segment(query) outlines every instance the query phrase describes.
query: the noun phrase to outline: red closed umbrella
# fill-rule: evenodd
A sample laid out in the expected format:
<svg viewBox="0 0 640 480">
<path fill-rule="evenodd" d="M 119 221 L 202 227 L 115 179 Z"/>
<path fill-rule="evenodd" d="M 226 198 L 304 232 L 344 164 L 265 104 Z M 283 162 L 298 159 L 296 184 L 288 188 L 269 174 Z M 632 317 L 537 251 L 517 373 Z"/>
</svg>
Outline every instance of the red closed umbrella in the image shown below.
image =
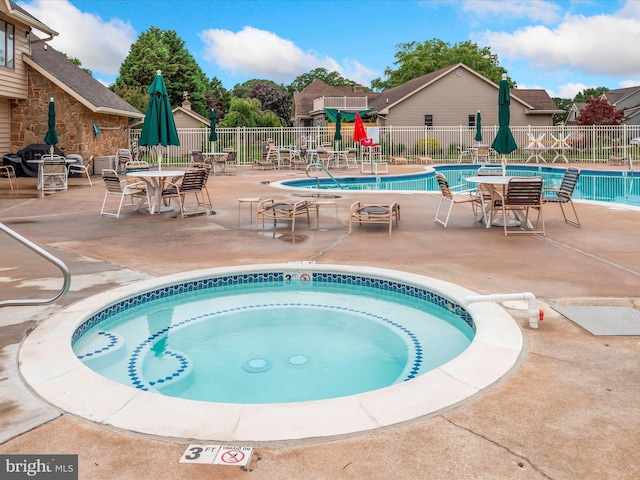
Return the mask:
<svg viewBox="0 0 640 480">
<path fill-rule="evenodd" d="M 356 113 L 354 129 L 354 142 L 360 142 L 368 137 L 367 136 L 361 117 L 359 113 Z"/>
</svg>

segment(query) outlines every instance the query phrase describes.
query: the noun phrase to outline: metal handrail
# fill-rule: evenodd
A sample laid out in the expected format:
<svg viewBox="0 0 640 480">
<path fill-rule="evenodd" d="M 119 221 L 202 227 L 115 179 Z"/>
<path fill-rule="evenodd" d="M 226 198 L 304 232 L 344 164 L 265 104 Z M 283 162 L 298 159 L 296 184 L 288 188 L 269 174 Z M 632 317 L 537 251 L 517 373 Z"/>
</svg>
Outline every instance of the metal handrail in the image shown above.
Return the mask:
<svg viewBox="0 0 640 480">
<path fill-rule="evenodd" d="M 64 283 L 62 289 L 51 298 L 39 299 L 5 300 L 0 302 L 0 307 L 15 306 L 26 306 L 43 305 L 52 303 L 67 293 L 70 287 L 71 279 L 71 275 L 69 270 L 65 263 L 13 230 L 0 223 L 0 229 L 36 253 L 56 266 L 62 271 L 64 278 Z"/>
<path fill-rule="evenodd" d="M 308 177 L 316 179 L 317 184 L 317 188 L 320 189 L 320 177 L 310 175 L 309 171 L 311 167 L 318 167 L 324 171 L 329 177 L 340 189 L 344 188 L 338 181 L 327 169 L 322 163 L 312 163 L 306 166 L 306 173 Z"/>
</svg>

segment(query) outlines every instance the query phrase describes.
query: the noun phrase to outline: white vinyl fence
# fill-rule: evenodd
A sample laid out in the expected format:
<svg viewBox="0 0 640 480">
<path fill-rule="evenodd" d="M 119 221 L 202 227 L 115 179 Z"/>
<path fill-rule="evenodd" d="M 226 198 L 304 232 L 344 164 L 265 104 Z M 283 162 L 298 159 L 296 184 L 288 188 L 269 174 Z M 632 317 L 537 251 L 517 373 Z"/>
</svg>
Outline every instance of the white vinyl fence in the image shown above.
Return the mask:
<svg viewBox="0 0 640 480">
<path fill-rule="evenodd" d="M 189 164 L 189 150 L 200 150 L 204 152 L 221 151 L 225 148 L 234 148 L 237 152 L 237 162 L 241 165 L 249 165 L 261 157 L 264 142 L 272 141 L 276 146 L 294 146 L 298 148 L 314 148 L 322 142 L 335 143 L 333 139 L 335 126 L 331 124 L 327 126 L 308 127 L 252 128 L 216 128 L 218 142 L 208 142 L 209 128 L 194 128 L 178 129 L 181 146 L 156 147 L 151 156 L 163 155 L 167 165 L 178 166 Z M 551 148 L 558 141 L 564 141 L 569 147 L 563 151 L 571 162 L 606 162 L 612 156 L 626 157 L 631 154 L 634 159 L 640 154 L 640 145 L 632 145 L 632 140 L 640 137 L 640 126 L 558 126 L 550 127 L 518 126 L 510 127 L 519 148 L 506 157 L 508 162 L 522 162 L 530 157 L 531 151 L 526 149 L 537 139 L 540 146 Z M 459 126 L 455 127 L 389 127 L 378 127 L 380 143 L 384 157 L 403 156 L 407 157 L 428 155 L 437 163 L 458 162 L 460 148 L 464 149 L 478 143 L 490 145 L 495 137 L 498 126 L 487 126 L 482 128 L 482 142 L 475 142 L 476 127 Z M 341 127 L 342 140 L 336 143 L 342 149 L 360 146 L 353 143 L 353 123 Z M 130 129 L 130 142 L 132 147 L 137 147 L 141 129 Z M 547 162 L 551 162 L 555 155 L 550 152 L 545 152 Z"/>
</svg>

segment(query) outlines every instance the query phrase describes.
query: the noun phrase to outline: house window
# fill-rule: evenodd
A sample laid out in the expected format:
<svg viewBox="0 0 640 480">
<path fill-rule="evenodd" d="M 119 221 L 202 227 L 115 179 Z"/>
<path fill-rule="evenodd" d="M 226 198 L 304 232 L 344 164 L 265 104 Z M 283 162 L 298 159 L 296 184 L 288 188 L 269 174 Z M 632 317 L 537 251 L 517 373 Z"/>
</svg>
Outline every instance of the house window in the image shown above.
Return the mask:
<svg viewBox="0 0 640 480">
<path fill-rule="evenodd" d="M 11 68 L 14 68 L 14 26 L 5 22 L 0 20 L 0 66 Z"/>
<path fill-rule="evenodd" d="M 468 115 L 468 126 L 471 127 L 475 127 L 476 125 L 475 120 L 476 122 L 476 116 L 474 115 Z"/>
<path fill-rule="evenodd" d="M 433 127 L 433 115 L 432 115 L 428 114 L 430 115 L 425 115 L 424 118 L 425 126 L 429 127 Z"/>
</svg>

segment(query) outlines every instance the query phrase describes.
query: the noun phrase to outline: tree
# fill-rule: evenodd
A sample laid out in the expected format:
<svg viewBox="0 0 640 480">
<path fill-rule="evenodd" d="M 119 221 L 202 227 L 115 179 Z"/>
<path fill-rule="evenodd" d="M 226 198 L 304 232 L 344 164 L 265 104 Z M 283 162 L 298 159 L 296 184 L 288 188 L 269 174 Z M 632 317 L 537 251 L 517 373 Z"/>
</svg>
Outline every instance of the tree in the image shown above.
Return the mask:
<svg viewBox="0 0 640 480">
<path fill-rule="evenodd" d="M 594 88 L 588 88 L 575 95 L 573 102 L 586 102 L 589 98 L 593 98 L 598 97 L 610 90 L 606 87 L 598 87 Z"/>
<path fill-rule="evenodd" d="M 142 33 L 131 47 L 130 51 L 120 68 L 119 76 L 112 88 L 114 92 L 124 98 L 127 93 L 135 90 L 139 87 L 147 88 L 155 77 L 158 69 L 162 72 L 167 88 L 171 105 L 176 106 L 182 103 L 184 91 L 189 92 L 192 109 L 203 116 L 207 116 L 207 106 L 205 95 L 209 82 L 205 74 L 184 46 L 184 41 L 172 30 L 165 31 L 151 26 L 148 31 Z M 146 103 L 142 110 L 146 109 Z"/>
<path fill-rule="evenodd" d="M 289 123 L 291 108 L 291 100 L 288 95 L 286 89 L 282 86 L 278 86 L 275 82 L 267 81 L 260 81 L 255 83 L 248 97 L 258 99 L 261 103 L 263 110 L 269 110 L 284 120 L 285 124 Z"/>
<path fill-rule="evenodd" d="M 216 110 L 217 118 L 222 118 L 228 112 L 231 98 L 231 92 L 225 88 L 220 80 L 215 76 L 211 81 L 208 89 L 205 93 L 208 112 L 212 109 Z"/>
<path fill-rule="evenodd" d="M 615 107 L 604 98 L 600 96 L 598 97 L 592 97 L 586 100 L 586 105 L 580 112 L 576 122 L 580 125 L 619 125 L 626 120 L 625 110 L 616 111 Z"/>
<path fill-rule="evenodd" d="M 321 80 L 328 85 L 337 87 L 342 86 L 354 86 L 359 85 L 354 81 L 343 78 L 337 71 L 329 72 L 324 68 L 317 68 L 295 78 L 287 87 L 290 96 L 293 96 L 293 92 L 300 92 L 316 79 Z"/>
<path fill-rule="evenodd" d="M 553 100 L 558 107 L 564 111 L 564 113 L 558 114 L 554 114 L 553 119 L 553 124 L 556 125 L 565 123 L 569 112 L 568 112 L 574 102 L 569 99 L 565 99 L 557 97 L 554 97 Z"/>
<path fill-rule="evenodd" d="M 262 107 L 259 100 L 255 98 L 248 99 L 235 97 L 231 99 L 229 111 L 224 117 L 220 123 L 221 126 L 228 127 L 279 127 L 284 125 L 282 119 L 270 111 L 262 111 Z"/>
<path fill-rule="evenodd" d="M 480 48 L 475 42 L 467 41 L 452 45 L 439 39 L 433 39 L 423 43 L 411 42 L 396 45 L 395 61 L 396 69 L 387 67 L 384 72 L 384 78 L 376 78 L 371 83 L 372 88 L 379 91 L 401 85 L 412 79 L 458 63 L 462 63 L 499 85 L 503 73 L 507 73 L 505 69 L 500 67 L 497 55 L 492 53 L 489 47 Z M 516 84 L 510 79 L 510 88 L 515 88 Z"/>
<path fill-rule="evenodd" d="M 81 66 L 81 62 L 78 58 L 74 57 L 70 57 L 70 56 L 63 52 L 57 51 L 72 63 L 79 67 L 89 75 L 92 76 L 92 71 L 89 69 Z"/>
</svg>

